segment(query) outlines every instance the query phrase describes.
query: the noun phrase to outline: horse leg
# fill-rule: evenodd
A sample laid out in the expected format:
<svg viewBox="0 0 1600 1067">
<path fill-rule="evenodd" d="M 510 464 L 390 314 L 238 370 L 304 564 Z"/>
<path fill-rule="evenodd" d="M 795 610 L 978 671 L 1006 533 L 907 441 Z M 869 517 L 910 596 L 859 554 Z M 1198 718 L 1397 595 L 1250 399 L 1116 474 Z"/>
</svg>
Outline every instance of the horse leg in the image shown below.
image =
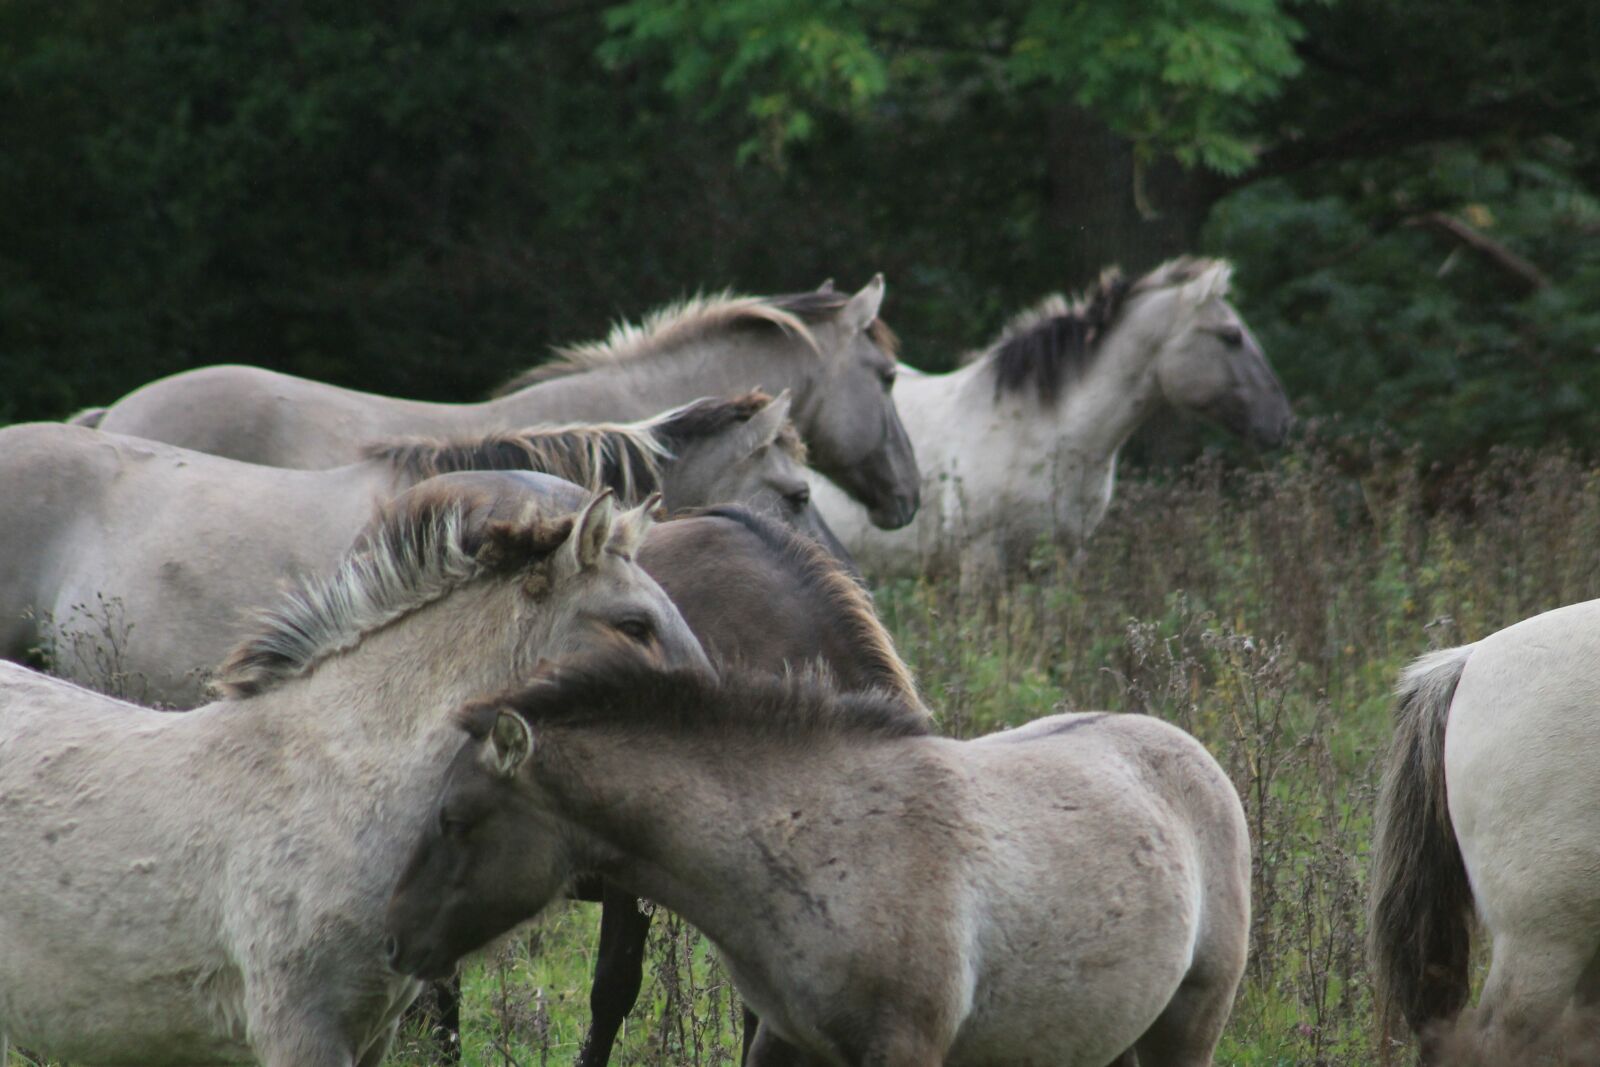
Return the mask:
<svg viewBox="0 0 1600 1067">
<path fill-rule="evenodd" d="M 602 891 L 602 916 L 599 945 L 590 999 L 591 1024 L 576 1061 L 576 1067 L 606 1067 L 619 1028 L 636 1001 L 642 981 L 644 951 L 651 919 L 640 908 L 637 898 L 606 883 Z"/>
<path fill-rule="evenodd" d="M 1536 1056 L 1554 1053 L 1559 1045 L 1563 1018 L 1570 1004 L 1581 1011 L 1580 988 L 1596 968 L 1593 944 L 1576 945 L 1557 936 L 1504 935 L 1494 937 L 1491 967 L 1480 998 L 1475 1039 L 1486 1062 L 1532 1062 Z"/>
<path fill-rule="evenodd" d="M 756 1020 L 753 1038 L 747 1029 L 745 1067 L 807 1067 L 809 1060 L 800 1050 L 777 1037 L 770 1029 Z M 753 1017 L 747 1015 L 747 1027 Z"/>
<path fill-rule="evenodd" d="M 1216 967 L 1198 963 L 1186 976 L 1158 1018 L 1117 1064 L 1129 1067 L 1136 1062 L 1139 1067 L 1208 1067 L 1231 1010 L 1238 982 L 1239 970 L 1231 966 Z"/>
<path fill-rule="evenodd" d="M 760 1023 L 759 1017 L 746 1004 L 743 1008 L 743 1027 L 741 1057 L 740 1061 L 741 1067 L 748 1067 L 751 1051 Z"/>
</svg>

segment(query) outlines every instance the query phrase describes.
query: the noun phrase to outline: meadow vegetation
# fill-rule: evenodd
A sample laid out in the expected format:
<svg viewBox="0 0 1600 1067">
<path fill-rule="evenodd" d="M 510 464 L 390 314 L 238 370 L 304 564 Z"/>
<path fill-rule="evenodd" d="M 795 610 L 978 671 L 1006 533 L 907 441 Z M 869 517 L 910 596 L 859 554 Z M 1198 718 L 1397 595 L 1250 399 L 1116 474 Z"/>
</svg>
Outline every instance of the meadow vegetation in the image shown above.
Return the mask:
<svg viewBox="0 0 1600 1067">
<path fill-rule="evenodd" d="M 1377 768 L 1389 732 L 1390 690 L 1398 669 L 1423 650 L 1474 640 L 1533 613 L 1600 594 L 1600 468 L 1564 451 L 1496 453 L 1480 464 L 1448 472 L 1427 468 L 1415 454 L 1374 441 L 1330 440 L 1302 446 L 1252 470 L 1205 461 L 1172 476 L 1129 478 L 1084 558 L 1071 564 L 1041 550 L 1034 571 L 998 591 L 963 597 L 954 582 L 927 578 L 879 587 L 879 606 L 948 732 L 969 737 L 1062 709 L 1101 708 L 1158 715 L 1198 735 L 1229 771 L 1244 801 L 1255 847 L 1252 959 L 1217 1062 L 1233 1065 L 1377 1064 L 1379 1047 L 1363 953 L 1365 869 Z M 569 1062 L 581 1038 L 598 911 L 577 904 L 562 906 L 467 967 L 465 1062 L 527 1066 Z M 646 984 L 614 1063 L 711 1065 L 738 1062 L 735 996 L 702 940 L 678 921 L 657 917 Z M 419 1033 L 411 1033 L 392 1062 L 423 1065 L 436 1057 Z"/>
</svg>

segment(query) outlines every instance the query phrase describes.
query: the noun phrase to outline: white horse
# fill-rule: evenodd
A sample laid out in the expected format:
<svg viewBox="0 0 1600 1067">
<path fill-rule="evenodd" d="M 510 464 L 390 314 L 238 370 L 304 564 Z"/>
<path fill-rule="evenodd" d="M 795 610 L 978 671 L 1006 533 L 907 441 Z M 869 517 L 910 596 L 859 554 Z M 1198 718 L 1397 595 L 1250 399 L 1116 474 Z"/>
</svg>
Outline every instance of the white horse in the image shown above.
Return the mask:
<svg viewBox="0 0 1600 1067">
<path fill-rule="evenodd" d="M 525 680 L 542 657 L 628 644 L 653 661 L 707 670 L 704 654 L 664 594 L 632 560 L 649 524 L 646 507 L 617 516 L 608 491 L 576 515 L 551 513 L 511 475 L 456 475 L 430 481 L 389 505 L 333 574 L 301 582 L 234 652 L 219 679 L 227 698 L 187 713 L 151 712 L 8 663 L 0 668 L 0 1033 L 47 1056 L 85 1064 L 184 1064 L 258 1061 L 270 1067 L 377 1067 L 417 983 L 389 971 L 381 947 L 384 904 L 459 738 L 446 713 L 477 693 Z"/>
<path fill-rule="evenodd" d="M 918 507 L 919 480 L 915 458 L 890 392 L 896 368 L 894 336 L 878 317 L 885 290 L 881 274 L 852 296 L 831 290 L 764 298 L 723 295 L 691 299 L 655 312 L 638 325 L 620 323 L 604 341 L 557 350 L 559 358 L 517 378 L 492 400 L 473 404 L 431 403 L 374 395 L 247 366 L 209 366 L 157 380 L 116 401 L 97 419 L 92 412 L 77 416 L 99 428 L 263 465 L 317 469 L 357 462 L 370 440 L 403 434 L 472 435 L 542 423 L 638 419 L 702 396 L 759 390 L 793 393 L 795 423 L 815 465 L 871 510 L 873 521 L 894 527 L 909 522 Z"/>
<path fill-rule="evenodd" d="M 1200 1067 L 1210 1063 L 1244 969 L 1249 921 L 1249 842 L 1241 804 L 1225 773 L 1191 736 L 1150 716 L 1062 714 L 971 742 L 934 737 L 920 712 L 871 695 L 841 695 L 822 683 L 728 670 L 721 681 L 659 670 L 621 649 L 592 660 L 565 661 L 530 688 L 463 709 L 466 737 L 389 909 L 390 952 L 398 968 L 431 975 L 545 905 L 573 873 L 592 869 L 684 916 L 716 944 L 742 996 L 761 1018 L 750 1064 L 811 1063 L 838 1067 L 1023 1064 L 1103 1067 L 1134 1049 L 1142 1067 Z"/>
<path fill-rule="evenodd" d="M 1118 454 L 1131 435 L 1165 403 L 1206 416 L 1264 446 L 1281 444 L 1291 420 L 1286 396 L 1256 341 L 1227 298 L 1232 267 L 1219 259 L 1174 259 L 1132 283 L 1112 269 L 1091 292 L 1071 302 L 1055 295 L 1014 319 L 995 342 L 950 374 L 923 374 L 903 368 L 895 396 L 922 470 L 922 508 L 913 524 L 895 532 L 871 527 L 859 507 L 822 478 L 814 478 L 815 498 L 830 526 L 869 573 L 914 572 L 954 556 L 966 574 L 985 575 L 1020 564 L 1042 537 L 1074 549 L 1082 545 L 1104 516 L 1113 492 Z"/>
<path fill-rule="evenodd" d="M 1385 769 L 1375 820 L 1369 934 L 1384 1021 L 1396 1010 L 1423 1039 L 1423 1062 L 1531 1063 L 1546 1053 L 1589 1067 L 1600 1064 L 1600 669 L 1600 599 L 1549 611 L 1470 644 L 1418 658 L 1400 677 L 1395 736 Z M 1470 995 L 1469 960 L 1474 911 L 1492 947 L 1492 963 L 1473 1019 L 1455 1024 Z"/>
<path fill-rule="evenodd" d="M 380 502 L 432 475 L 453 471 L 516 468 L 547 472 L 596 489 L 613 488 L 630 504 L 659 489 L 673 509 L 742 501 L 838 548 L 809 500 L 800 445 L 788 423 L 789 400 L 756 393 L 730 400 L 705 399 L 636 425 L 539 428 L 463 441 L 407 440 L 371 446 L 368 460 L 329 470 L 304 471 L 247 464 L 160 443 L 55 423 L 25 424 L 0 429 L 0 497 L 10 504 L 0 515 L 0 658 L 19 660 L 42 647 L 55 674 L 138 702 L 190 708 L 207 698 L 206 677 L 247 628 L 247 613 L 285 576 L 319 573 L 333 566 Z"/>
</svg>

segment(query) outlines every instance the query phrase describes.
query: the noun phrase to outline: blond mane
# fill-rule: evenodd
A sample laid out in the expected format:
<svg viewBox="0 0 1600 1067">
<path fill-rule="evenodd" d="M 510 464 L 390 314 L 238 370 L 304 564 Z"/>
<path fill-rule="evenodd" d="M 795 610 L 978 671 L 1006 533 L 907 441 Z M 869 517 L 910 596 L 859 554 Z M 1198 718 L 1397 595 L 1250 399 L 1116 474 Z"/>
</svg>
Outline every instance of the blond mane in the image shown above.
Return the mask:
<svg viewBox="0 0 1600 1067">
<path fill-rule="evenodd" d="M 743 326 L 767 324 L 799 338 L 813 352 L 819 351 L 817 341 L 799 312 L 784 307 L 782 298 L 743 296 L 726 291 L 714 294 L 700 294 L 652 311 L 638 324 L 618 320 L 603 340 L 555 348 L 555 359 L 517 375 L 496 390 L 494 396 L 503 396 L 535 384 L 587 371 L 602 366 L 633 362 L 703 338 L 713 333 Z"/>
<path fill-rule="evenodd" d="M 536 498 L 519 495 L 515 503 L 484 488 L 425 486 L 384 504 L 331 574 L 294 579 L 276 605 L 257 614 L 254 633 L 243 639 L 225 659 L 211 685 L 220 696 L 237 699 L 267 691 L 311 670 L 324 658 L 353 647 L 367 634 L 444 597 L 465 584 L 493 574 L 521 571 L 544 561 L 565 541 L 572 527 L 572 515 L 542 516 Z M 514 518 L 501 517 L 509 509 L 521 510 Z"/>
</svg>

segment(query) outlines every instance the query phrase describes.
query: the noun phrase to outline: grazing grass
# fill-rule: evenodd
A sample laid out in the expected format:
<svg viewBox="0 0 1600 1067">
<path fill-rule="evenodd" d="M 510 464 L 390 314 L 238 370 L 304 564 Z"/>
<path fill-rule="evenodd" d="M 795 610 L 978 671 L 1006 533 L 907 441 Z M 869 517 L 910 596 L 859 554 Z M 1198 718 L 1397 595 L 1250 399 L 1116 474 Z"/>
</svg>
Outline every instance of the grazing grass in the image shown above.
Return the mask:
<svg viewBox="0 0 1600 1067">
<path fill-rule="evenodd" d="M 1207 463 L 1164 480 L 1127 481 L 1084 558 L 1072 567 L 1043 551 L 1034 572 L 985 595 L 963 596 L 953 581 L 901 581 L 876 590 L 881 611 L 949 733 L 971 736 L 1061 709 L 1101 708 L 1158 715 L 1195 733 L 1227 768 L 1243 798 L 1255 845 L 1252 949 L 1247 975 L 1217 1062 L 1242 1065 L 1375 1065 L 1378 1045 L 1362 948 L 1364 880 L 1377 764 L 1388 736 L 1389 690 L 1398 669 L 1423 650 L 1473 640 L 1543 609 L 1600 596 L 1600 471 L 1568 453 L 1499 454 L 1466 471 L 1424 471 L 1405 453 L 1366 454 L 1348 443 L 1326 450 L 1301 448 L 1254 472 Z M 582 1035 L 599 909 L 564 904 L 469 966 L 466 973 L 464 1062 L 526 1067 L 571 1061 Z M 644 993 L 612 1061 L 621 1064 L 724 1064 L 738 1061 L 738 1009 L 727 979 L 698 937 L 674 918 L 656 916 Z M 416 1066 L 438 1060 L 424 1036 L 408 1032 L 390 1062 Z"/>
<path fill-rule="evenodd" d="M 1058 710 L 1099 708 L 1155 714 L 1195 733 L 1223 763 L 1243 798 L 1255 846 L 1251 959 L 1217 1062 L 1251 1066 L 1375 1064 L 1379 1049 L 1363 955 L 1365 869 L 1377 768 L 1389 732 L 1390 690 L 1397 670 L 1422 651 L 1476 639 L 1538 611 L 1600 595 L 1600 471 L 1567 452 L 1501 453 L 1468 470 L 1424 472 L 1410 455 L 1342 443 L 1331 449 L 1301 448 L 1254 472 L 1205 463 L 1165 480 L 1127 481 L 1084 558 L 1072 567 L 1043 551 L 1034 572 L 986 594 L 963 596 L 953 581 L 900 581 L 876 590 L 881 611 L 949 733 L 971 736 Z M 568 1061 L 581 1038 L 597 910 L 570 904 L 469 968 L 466 1062 L 511 1065 Z M 737 1060 L 738 1029 L 725 977 L 689 929 L 657 921 L 645 990 L 614 1060 L 622 1064 L 710 1064 Z M 429 1063 L 428 1048 L 414 1037 L 397 1062 Z"/>
</svg>

